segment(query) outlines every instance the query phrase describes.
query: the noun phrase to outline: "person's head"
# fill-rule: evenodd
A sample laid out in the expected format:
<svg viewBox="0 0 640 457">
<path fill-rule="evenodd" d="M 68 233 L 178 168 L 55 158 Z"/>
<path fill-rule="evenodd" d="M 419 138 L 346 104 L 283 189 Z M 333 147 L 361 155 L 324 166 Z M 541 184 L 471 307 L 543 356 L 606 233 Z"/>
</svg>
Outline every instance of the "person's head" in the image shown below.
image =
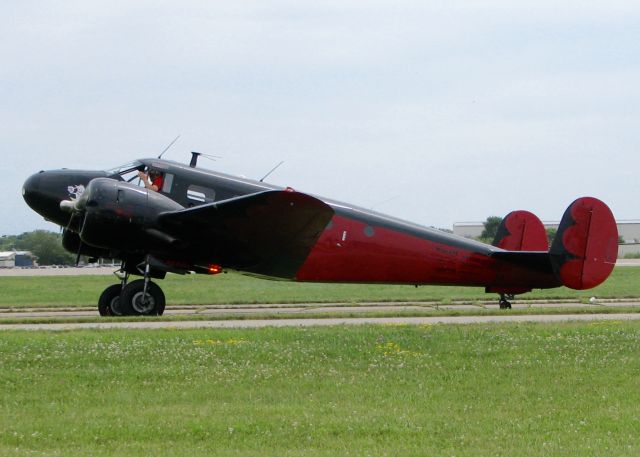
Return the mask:
<svg viewBox="0 0 640 457">
<path fill-rule="evenodd" d="M 149 170 L 148 175 L 149 173 L 149 177 L 153 179 L 156 178 L 160 176 L 160 172 L 156 170 Z"/>
</svg>

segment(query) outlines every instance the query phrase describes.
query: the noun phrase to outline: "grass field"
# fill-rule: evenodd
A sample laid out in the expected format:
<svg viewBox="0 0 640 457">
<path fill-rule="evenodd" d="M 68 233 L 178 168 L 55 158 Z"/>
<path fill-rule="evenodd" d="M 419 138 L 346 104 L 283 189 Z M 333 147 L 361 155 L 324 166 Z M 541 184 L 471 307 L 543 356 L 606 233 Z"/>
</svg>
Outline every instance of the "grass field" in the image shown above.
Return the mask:
<svg viewBox="0 0 640 457">
<path fill-rule="evenodd" d="M 428 301 L 447 302 L 459 300 L 469 301 L 494 300 L 498 295 L 486 293 L 480 288 L 425 286 L 417 288 L 410 286 L 328 284 L 312 284 L 270 281 L 248 277 L 237 274 L 227 274 L 213 277 L 168 275 L 166 280 L 159 282 L 167 297 L 167 302 L 172 305 L 191 304 L 284 303 L 323 302 L 341 302 L 354 303 L 366 301 Z M 55 307 L 80 306 L 95 306 L 99 294 L 109 285 L 115 283 L 115 278 L 110 276 L 61 276 L 57 277 L 0 277 L 0 307 L 50 306 Z M 535 291 L 519 296 L 525 299 L 586 299 L 595 295 L 601 298 L 617 298 L 640 297 L 640 268 L 636 267 L 615 268 L 611 277 L 602 285 L 592 290 L 578 291 L 562 288 Z"/>
<path fill-rule="evenodd" d="M 0 455 L 5 456 L 196 456 L 233 455 L 262 456 L 304 455 L 409 456 L 640 456 L 640 323 L 607 322 L 590 324 L 470 326 L 378 326 L 290 329 L 170 331 L 5 332 L 0 340 Z"/>
</svg>

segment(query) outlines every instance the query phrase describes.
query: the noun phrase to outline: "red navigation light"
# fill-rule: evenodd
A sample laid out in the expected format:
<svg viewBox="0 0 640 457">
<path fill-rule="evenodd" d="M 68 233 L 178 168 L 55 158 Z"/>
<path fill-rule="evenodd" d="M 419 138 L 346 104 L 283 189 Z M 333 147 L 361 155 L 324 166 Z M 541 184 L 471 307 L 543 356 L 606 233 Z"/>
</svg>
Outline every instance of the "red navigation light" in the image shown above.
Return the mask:
<svg viewBox="0 0 640 457">
<path fill-rule="evenodd" d="M 214 264 L 212 264 L 208 266 L 208 273 L 212 275 L 218 274 L 222 272 L 222 268 L 220 265 Z"/>
</svg>

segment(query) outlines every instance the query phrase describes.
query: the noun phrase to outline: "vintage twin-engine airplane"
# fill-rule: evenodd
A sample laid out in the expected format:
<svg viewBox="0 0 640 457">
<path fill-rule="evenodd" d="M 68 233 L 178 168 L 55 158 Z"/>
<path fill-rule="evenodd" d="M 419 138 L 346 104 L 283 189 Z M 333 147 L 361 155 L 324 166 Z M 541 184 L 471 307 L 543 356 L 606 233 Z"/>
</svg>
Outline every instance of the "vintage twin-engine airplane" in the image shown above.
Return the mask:
<svg viewBox="0 0 640 457">
<path fill-rule="evenodd" d="M 144 159 L 107 171 L 75 171 L 66 169 L 40 172 L 28 178 L 24 185 L 23 196 L 29 206 L 47 219 L 63 227 L 63 246 L 72 253 L 97 258 L 121 259 L 120 283 L 108 287 L 100 296 L 98 308 L 101 315 L 162 315 L 165 305 L 164 293 L 150 278 L 164 278 L 167 272 L 215 274 L 228 269 L 262 277 L 297 281 L 482 286 L 486 291 L 500 294 L 500 307 L 509 309 L 511 296 L 537 289 L 565 286 L 575 289 L 589 289 L 601 283 L 610 275 L 616 261 L 618 237 L 616 223 L 610 209 L 601 201 L 590 197 L 578 198 L 566 210 L 550 250 L 544 227 L 537 217 L 527 211 L 516 211 L 505 216 L 492 246 L 400 220 L 372 211 L 247 179 L 230 176 L 196 167 L 198 155 L 194 152 L 190 166 L 159 159 Z M 141 170 L 161 176 L 154 190 L 136 184 Z M 129 275 L 138 275 L 144 278 L 128 283 Z"/>
</svg>

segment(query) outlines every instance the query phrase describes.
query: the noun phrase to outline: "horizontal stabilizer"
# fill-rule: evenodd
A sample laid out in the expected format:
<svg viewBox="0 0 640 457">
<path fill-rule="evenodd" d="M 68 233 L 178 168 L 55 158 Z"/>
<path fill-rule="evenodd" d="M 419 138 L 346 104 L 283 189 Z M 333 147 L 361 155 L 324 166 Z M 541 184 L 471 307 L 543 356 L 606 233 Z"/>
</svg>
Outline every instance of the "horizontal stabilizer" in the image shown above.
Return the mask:
<svg viewBox="0 0 640 457">
<path fill-rule="evenodd" d="M 530 212 L 521 210 L 509 213 L 502 221 L 499 227 L 495 238 L 492 244 L 499 248 L 510 251 L 548 251 L 549 247 L 546 231 L 540 219 Z"/>
<path fill-rule="evenodd" d="M 267 191 L 181 210 L 160 214 L 158 221 L 173 237 L 189 242 L 193 252 L 204 259 L 212 259 L 224 267 L 281 278 L 292 278 L 303 263 L 322 232 L 334 215 L 333 209 L 318 199 L 302 193 L 287 191 Z"/>
<path fill-rule="evenodd" d="M 582 197 L 573 202 L 565 212 L 550 251 L 551 262 L 555 275 L 565 286 L 575 289 L 590 289 L 602 283 L 611 273 L 616 263 L 618 247 L 618 234 L 616 222 L 612 213 L 608 206 L 598 199 L 590 197 Z"/>
<path fill-rule="evenodd" d="M 548 252 L 532 251 L 498 251 L 491 254 L 492 258 L 503 260 L 509 262 L 510 264 L 528 268 L 528 269 L 551 274 L 552 270 L 549 254 Z"/>
</svg>

